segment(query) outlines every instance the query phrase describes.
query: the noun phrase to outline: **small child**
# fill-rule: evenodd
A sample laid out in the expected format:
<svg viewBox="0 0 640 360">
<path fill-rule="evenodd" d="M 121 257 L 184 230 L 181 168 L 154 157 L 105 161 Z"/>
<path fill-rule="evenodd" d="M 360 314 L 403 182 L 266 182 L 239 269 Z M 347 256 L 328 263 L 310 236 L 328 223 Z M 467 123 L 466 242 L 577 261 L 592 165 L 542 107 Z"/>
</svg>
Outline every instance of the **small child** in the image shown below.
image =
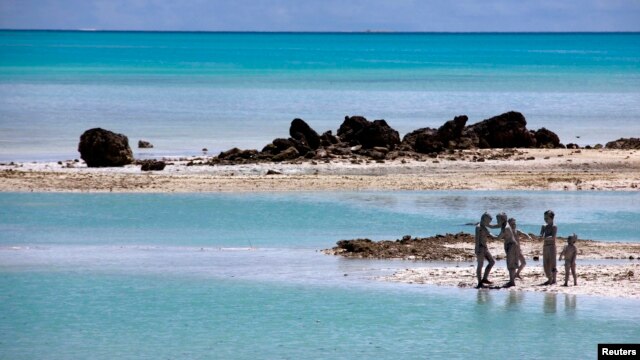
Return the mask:
<svg viewBox="0 0 640 360">
<path fill-rule="evenodd" d="M 571 271 L 574 281 L 574 286 L 577 286 L 576 265 L 577 249 L 575 245 L 574 245 L 578 238 L 575 233 L 568 237 L 568 245 L 566 245 L 560 253 L 559 260 L 565 259 L 565 281 L 563 286 L 568 286 L 569 271 Z"/>
<path fill-rule="evenodd" d="M 527 234 L 517 229 L 516 218 L 509 218 L 508 221 L 509 226 L 512 228 L 513 234 L 517 243 L 517 248 L 519 265 L 515 277 L 522 280 L 520 274 L 526 265 L 526 260 L 522 252 L 520 244 L 520 235 L 524 235 L 531 240 L 531 237 Z"/>
<path fill-rule="evenodd" d="M 506 288 L 515 286 L 515 277 L 518 266 L 518 249 L 517 251 L 518 244 L 516 240 L 512 229 L 508 223 L 508 217 L 506 213 L 502 212 L 496 216 L 498 224 L 501 226 L 501 231 L 497 239 L 504 239 L 504 246 L 506 257 L 507 267 L 509 274 L 509 282 L 502 287 Z"/>
</svg>

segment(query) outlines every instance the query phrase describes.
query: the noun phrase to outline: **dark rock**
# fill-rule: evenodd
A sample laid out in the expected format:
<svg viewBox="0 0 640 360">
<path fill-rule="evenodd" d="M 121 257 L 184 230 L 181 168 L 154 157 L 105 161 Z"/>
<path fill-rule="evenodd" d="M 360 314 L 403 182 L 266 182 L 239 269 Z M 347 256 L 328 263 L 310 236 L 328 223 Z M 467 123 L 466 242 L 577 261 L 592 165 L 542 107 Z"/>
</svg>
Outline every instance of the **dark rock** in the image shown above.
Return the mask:
<svg viewBox="0 0 640 360">
<path fill-rule="evenodd" d="M 353 253 L 367 253 L 375 251 L 375 246 L 373 242 L 369 239 L 357 239 L 355 240 L 342 240 L 337 242 L 337 247 L 343 249 L 348 252 Z"/>
<path fill-rule="evenodd" d="M 143 140 L 139 140 L 138 143 L 138 148 L 153 148 L 153 145 L 149 142 Z"/>
<path fill-rule="evenodd" d="M 539 256 L 533 256 L 533 260 L 535 261 L 539 261 L 540 257 L 539 259 Z"/>
<path fill-rule="evenodd" d="M 344 120 L 337 132 L 337 136 L 343 141 L 350 142 L 355 139 L 355 135 L 369 124 L 370 122 L 365 118 L 361 116 L 345 116 Z"/>
<path fill-rule="evenodd" d="M 384 160 L 386 157 L 386 153 L 380 152 L 382 151 L 370 150 L 365 150 L 361 152 L 361 154 L 370 158 L 374 160 Z"/>
<path fill-rule="evenodd" d="M 603 149 L 603 145 L 601 144 L 596 144 L 594 147 L 594 149 L 599 149 L 597 150 L 602 149 Z"/>
<path fill-rule="evenodd" d="M 580 149 L 580 146 L 574 143 L 570 143 L 566 145 L 566 148 L 569 149 Z"/>
<path fill-rule="evenodd" d="M 141 170 L 144 171 L 161 171 L 165 168 L 166 164 L 164 161 L 150 160 L 143 160 L 138 162 L 141 166 Z"/>
<path fill-rule="evenodd" d="M 478 140 L 476 135 L 465 128 L 466 123 L 468 119 L 467 115 L 456 116 L 453 120 L 446 121 L 439 129 L 425 128 L 419 129 L 408 134 L 403 139 L 403 148 L 413 150 L 421 153 L 430 154 L 438 153 L 450 149 L 467 149 L 477 147 Z"/>
<path fill-rule="evenodd" d="M 386 147 L 393 150 L 400 142 L 399 133 L 388 125 L 385 120 L 377 120 L 370 122 L 363 117 L 359 116 L 347 116 L 338 130 L 338 135 L 341 140 L 353 146 L 357 145 L 361 145 L 365 148 L 369 149 L 375 147 Z"/>
<path fill-rule="evenodd" d="M 621 138 L 620 139 L 613 141 L 609 142 L 604 146 L 608 149 L 640 149 L 640 138 Z"/>
<path fill-rule="evenodd" d="M 297 118 L 292 121 L 289 132 L 291 137 L 299 141 L 304 142 L 308 145 L 308 147 L 314 150 L 320 146 L 320 137 L 317 132 L 310 127 L 304 120 Z"/>
<path fill-rule="evenodd" d="M 274 170 L 271 170 L 271 169 L 267 171 L 266 175 L 281 175 L 282 173 L 278 171 Z"/>
<path fill-rule="evenodd" d="M 365 148 L 370 149 L 374 147 L 385 147 L 389 149 L 394 149 L 400 142 L 399 132 L 389 126 L 385 120 L 375 120 L 356 134 L 357 141 Z"/>
<path fill-rule="evenodd" d="M 202 148 L 202 150 L 201 151 L 206 153 L 207 151 L 208 153 L 208 149 L 206 148 Z"/>
<path fill-rule="evenodd" d="M 453 140 L 458 141 L 462 137 L 468 117 L 466 115 L 456 116 L 453 120 L 446 121 L 437 131 L 437 135 L 443 143 Z"/>
<path fill-rule="evenodd" d="M 339 138 L 333 135 L 332 136 L 332 131 L 327 131 L 320 136 L 320 139 L 321 145 L 325 147 L 337 144 L 340 142 Z"/>
<path fill-rule="evenodd" d="M 296 148 L 292 146 L 292 147 L 289 148 L 285 150 L 274 156 L 273 156 L 272 160 L 275 162 L 279 162 L 288 160 L 292 160 L 300 156 L 300 154 Z"/>
<path fill-rule="evenodd" d="M 284 151 L 290 148 L 291 147 L 295 147 L 295 143 L 289 139 L 278 138 L 273 140 L 272 144 L 276 147 L 276 153 L 279 153 Z"/>
<path fill-rule="evenodd" d="M 133 163 L 134 157 L 128 143 L 128 139 L 125 135 L 116 133 L 100 128 L 94 128 L 86 131 L 81 135 L 78 147 L 81 157 L 86 163 L 88 167 L 109 167 L 122 166 Z"/>
<path fill-rule="evenodd" d="M 243 159 L 247 160 L 256 158 L 258 154 L 258 151 L 254 149 L 248 150 L 243 150 L 236 148 L 232 148 L 232 149 L 222 152 L 218 156 L 219 159 L 234 161 L 239 159 Z"/>
<path fill-rule="evenodd" d="M 482 121 L 472 125 L 467 128 L 468 131 L 474 133 L 478 138 L 478 146 L 481 148 L 530 148 L 536 146 L 536 140 L 534 135 L 526 129 L 526 119 L 521 113 L 512 111 Z"/>
<path fill-rule="evenodd" d="M 417 141 L 418 137 L 423 136 L 425 140 L 428 137 L 437 135 L 437 130 L 432 128 L 420 128 L 409 133 L 404 136 L 402 140 L 401 144 L 399 148 L 403 151 L 417 151 Z"/>
<path fill-rule="evenodd" d="M 262 149 L 261 154 L 267 154 L 274 155 L 278 153 L 278 147 L 276 146 L 272 143 L 268 144 Z"/>
<path fill-rule="evenodd" d="M 561 148 L 559 136 L 553 132 L 543 127 L 543 128 L 537 130 L 534 134 L 536 142 L 536 146 L 539 148 Z"/>
<path fill-rule="evenodd" d="M 218 156 L 218 158 L 223 159 L 230 158 L 234 157 L 239 154 L 242 150 L 241 151 L 240 149 L 235 147 L 231 149 L 226 151 L 221 152 Z"/>
<path fill-rule="evenodd" d="M 330 147 L 326 150 L 330 153 L 336 155 L 351 155 L 352 153 L 350 148 L 346 147 Z"/>
<path fill-rule="evenodd" d="M 309 153 L 313 153 L 314 152 L 310 145 L 308 144 L 304 138 L 300 140 L 299 140 L 291 138 L 288 140 L 291 141 L 291 142 L 298 152 L 300 156 L 305 156 Z"/>
<path fill-rule="evenodd" d="M 415 142 L 415 151 L 426 154 L 433 153 L 438 153 L 444 150 L 445 146 L 443 142 L 438 139 L 437 135 L 437 131 L 429 132 L 431 131 L 426 131 L 417 135 Z"/>
</svg>

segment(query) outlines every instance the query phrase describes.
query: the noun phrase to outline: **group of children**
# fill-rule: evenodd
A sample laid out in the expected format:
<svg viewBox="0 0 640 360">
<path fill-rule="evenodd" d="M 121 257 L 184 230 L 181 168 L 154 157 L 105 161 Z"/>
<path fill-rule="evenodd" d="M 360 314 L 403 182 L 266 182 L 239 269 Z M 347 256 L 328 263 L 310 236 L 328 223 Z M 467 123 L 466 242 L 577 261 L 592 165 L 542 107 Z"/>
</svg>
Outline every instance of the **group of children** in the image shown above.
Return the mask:
<svg viewBox="0 0 640 360">
<path fill-rule="evenodd" d="M 507 268 L 509 272 L 509 282 L 502 286 L 507 288 L 515 285 L 515 278 L 521 279 L 520 274 L 526 263 L 520 247 L 519 236 L 523 235 L 531 239 L 529 235 L 517 230 L 516 219 L 510 218 L 503 212 L 496 216 L 497 224 L 491 225 L 492 216 L 486 212 L 481 216 L 481 221 L 476 225 L 475 234 L 475 252 L 478 262 L 476 272 L 478 282 L 477 289 L 493 283 L 487 278 L 495 262 L 487 246 L 487 238 L 503 239 L 506 256 Z M 543 266 L 545 274 L 548 280 L 541 285 L 552 285 L 556 283 L 556 241 L 557 227 L 554 223 L 554 212 L 548 209 L 544 214 L 545 225 L 541 228 L 540 235 L 543 239 Z M 561 252 L 559 260 L 565 259 L 565 281 L 563 286 L 568 286 L 569 271 L 573 274 L 574 285 L 577 285 L 577 277 L 575 273 L 577 249 L 575 245 L 577 234 L 572 234 L 568 239 L 568 243 Z M 489 228 L 501 228 L 500 233 L 497 237 L 490 233 Z M 482 268 L 485 260 L 489 261 L 483 273 Z"/>
</svg>

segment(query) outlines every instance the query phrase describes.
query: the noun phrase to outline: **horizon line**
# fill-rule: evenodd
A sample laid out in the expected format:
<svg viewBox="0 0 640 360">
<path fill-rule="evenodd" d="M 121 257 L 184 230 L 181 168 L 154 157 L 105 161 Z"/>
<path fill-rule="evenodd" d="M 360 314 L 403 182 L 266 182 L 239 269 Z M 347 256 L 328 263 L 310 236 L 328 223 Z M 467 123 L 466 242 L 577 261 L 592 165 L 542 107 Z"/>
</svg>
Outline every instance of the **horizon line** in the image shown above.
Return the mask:
<svg viewBox="0 0 640 360">
<path fill-rule="evenodd" d="M 116 32 L 163 33 L 235 33 L 240 34 L 244 33 L 251 34 L 336 34 L 396 34 L 635 34 L 640 33 L 640 30 L 634 31 L 413 31 L 369 30 L 339 31 L 308 31 L 246 30 L 135 30 L 113 29 L 94 29 L 90 28 L 82 29 L 22 29 L 0 28 L 0 31 L 31 32 Z"/>
</svg>

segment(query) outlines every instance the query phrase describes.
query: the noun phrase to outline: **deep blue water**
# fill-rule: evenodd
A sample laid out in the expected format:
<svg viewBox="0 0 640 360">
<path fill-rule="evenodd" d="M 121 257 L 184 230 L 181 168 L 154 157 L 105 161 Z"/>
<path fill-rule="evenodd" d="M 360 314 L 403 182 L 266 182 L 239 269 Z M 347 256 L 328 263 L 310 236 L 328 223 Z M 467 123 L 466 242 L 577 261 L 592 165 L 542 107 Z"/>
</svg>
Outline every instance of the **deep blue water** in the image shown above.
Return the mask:
<svg viewBox="0 0 640 360">
<path fill-rule="evenodd" d="M 513 109 L 525 113 L 530 128 L 548 127 L 557 132 L 564 143 L 594 144 L 640 134 L 640 34 L 356 34 L 76 32 L 0 31 L 0 161 L 59 160 L 79 157 L 76 151 L 79 135 L 88 128 L 98 126 L 126 134 L 134 144 L 139 139 L 151 140 L 155 148 L 136 155 L 151 156 L 197 154 L 204 147 L 214 152 L 235 146 L 260 148 L 276 137 L 287 137 L 290 120 L 300 116 L 319 132 L 337 129 L 345 115 L 361 114 L 371 119 L 384 118 L 402 134 L 424 126 L 436 127 L 457 115 L 468 114 L 470 124 Z"/>
<path fill-rule="evenodd" d="M 584 238 L 603 240 L 638 241 L 637 224 L 640 219 L 640 194 L 633 192 L 373 192 L 238 194 L 80 194 L 0 193 L 0 358 L 17 359 L 121 358 L 126 359 L 188 358 L 192 359 L 319 358 L 409 358 L 595 358 L 598 342 L 636 342 L 640 337 L 638 301 L 581 296 L 462 289 L 386 283 L 374 278 L 403 268 L 430 265 L 420 262 L 353 260 L 324 255 L 315 250 L 331 247 L 339 239 L 367 236 L 376 239 L 394 239 L 406 234 L 425 236 L 440 232 L 470 231 L 463 223 L 475 221 L 483 211 L 505 211 L 518 218 L 522 230 L 537 231 L 545 209 L 554 208 L 561 236 L 574 231 Z"/>
</svg>

